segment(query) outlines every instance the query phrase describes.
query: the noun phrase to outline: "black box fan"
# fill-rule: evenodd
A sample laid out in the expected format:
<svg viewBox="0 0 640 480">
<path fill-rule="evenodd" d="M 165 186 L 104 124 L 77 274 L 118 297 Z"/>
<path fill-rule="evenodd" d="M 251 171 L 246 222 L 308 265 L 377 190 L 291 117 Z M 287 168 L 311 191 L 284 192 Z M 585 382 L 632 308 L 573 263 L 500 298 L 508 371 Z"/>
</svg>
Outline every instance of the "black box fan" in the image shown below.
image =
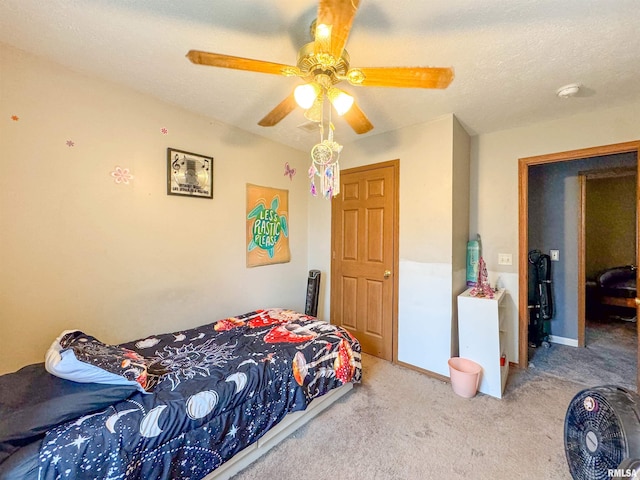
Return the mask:
<svg viewBox="0 0 640 480">
<path fill-rule="evenodd" d="M 613 478 L 640 478 L 640 397 L 636 393 L 617 386 L 599 386 L 582 390 L 570 402 L 565 418 L 564 431 L 565 453 L 573 480 L 609 480 Z"/>
</svg>

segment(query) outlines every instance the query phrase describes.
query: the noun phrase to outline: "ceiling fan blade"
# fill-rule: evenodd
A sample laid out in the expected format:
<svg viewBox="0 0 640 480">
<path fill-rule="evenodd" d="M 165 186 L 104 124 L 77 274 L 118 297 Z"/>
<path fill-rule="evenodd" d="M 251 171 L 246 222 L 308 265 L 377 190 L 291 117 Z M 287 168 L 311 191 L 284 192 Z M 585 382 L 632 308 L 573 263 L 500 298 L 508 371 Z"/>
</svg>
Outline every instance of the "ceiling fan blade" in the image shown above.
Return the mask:
<svg viewBox="0 0 640 480">
<path fill-rule="evenodd" d="M 278 123 L 283 119 L 296 108 L 297 104 L 295 100 L 293 92 L 287 97 L 270 112 L 262 119 L 258 123 L 258 125 L 266 127 L 274 126 Z"/>
<path fill-rule="evenodd" d="M 447 88 L 454 78 L 454 72 L 452 68 L 426 67 L 366 67 L 364 68 L 355 68 L 348 71 L 346 77 L 349 82 L 353 85 L 380 87 L 423 88 L 433 88 L 442 89 Z"/>
<path fill-rule="evenodd" d="M 331 26 L 330 36 L 331 35 L 328 51 L 324 42 L 316 36 L 315 47 L 315 53 L 328 53 L 335 59 L 340 59 L 352 26 L 353 21 L 359 5 L 360 0 L 320 0 L 318 8 L 317 19 L 317 25 L 324 25 Z M 318 31 L 316 26 L 316 33 Z"/>
<path fill-rule="evenodd" d="M 223 54 L 213 53 L 195 50 L 190 50 L 186 56 L 194 64 L 204 65 L 264 73 L 291 76 L 295 76 L 300 73 L 297 67 L 277 63 L 232 56 Z"/>
<path fill-rule="evenodd" d="M 357 134 L 363 134 L 368 132 L 374 128 L 373 124 L 369 120 L 362 110 L 358 107 L 356 103 L 354 102 L 351 108 L 342 116 Z"/>
</svg>

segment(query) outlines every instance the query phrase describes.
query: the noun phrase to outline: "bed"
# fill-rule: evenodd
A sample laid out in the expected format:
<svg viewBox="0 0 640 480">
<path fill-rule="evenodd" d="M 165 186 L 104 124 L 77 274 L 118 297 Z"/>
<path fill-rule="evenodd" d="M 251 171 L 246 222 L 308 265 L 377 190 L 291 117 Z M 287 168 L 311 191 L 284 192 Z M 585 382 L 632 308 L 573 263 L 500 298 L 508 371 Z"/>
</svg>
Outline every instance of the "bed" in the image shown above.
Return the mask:
<svg viewBox="0 0 640 480">
<path fill-rule="evenodd" d="M 0 479 L 139 479 L 208 479 L 229 477 L 342 395 L 361 380 L 360 344 L 348 331 L 306 315 L 285 309 L 269 309 L 250 312 L 189 330 L 157 335 L 115 346 L 105 344 L 79 330 L 63 332 L 47 353 L 46 367 L 57 376 L 46 373 L 42 364 L 29 366 L 15 373 L 0 378 Z M 74 375 L 79 376 L 83 383 L 68 379 Z"/>
<path fill-rule="evenodd" d="M 600 273 L 597 277 L 597 291 L 599 300 L 601 304 L 622 307 L 635 308 L 636 288 L 636 273 L 637 267 L 633 265 L 627 265 L 610 268 Z"/>
</svg>

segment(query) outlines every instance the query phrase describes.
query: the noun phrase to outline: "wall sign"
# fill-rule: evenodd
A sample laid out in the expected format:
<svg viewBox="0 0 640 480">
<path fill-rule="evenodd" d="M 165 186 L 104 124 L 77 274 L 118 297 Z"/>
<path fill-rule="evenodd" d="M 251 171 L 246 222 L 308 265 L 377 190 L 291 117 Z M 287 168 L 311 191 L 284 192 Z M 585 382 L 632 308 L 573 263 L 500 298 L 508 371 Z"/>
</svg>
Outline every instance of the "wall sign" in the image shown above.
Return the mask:
<svg viewBox="0 0 640 480">
<path fill-rule="evenodd" d="M 247 246 L 246 257 L 246 266 L 251 267 L 280 263 L 290 262 L 289 237 L 288 190 L 284 190 L 247 184 L 246 242 Z"/>
</svg>

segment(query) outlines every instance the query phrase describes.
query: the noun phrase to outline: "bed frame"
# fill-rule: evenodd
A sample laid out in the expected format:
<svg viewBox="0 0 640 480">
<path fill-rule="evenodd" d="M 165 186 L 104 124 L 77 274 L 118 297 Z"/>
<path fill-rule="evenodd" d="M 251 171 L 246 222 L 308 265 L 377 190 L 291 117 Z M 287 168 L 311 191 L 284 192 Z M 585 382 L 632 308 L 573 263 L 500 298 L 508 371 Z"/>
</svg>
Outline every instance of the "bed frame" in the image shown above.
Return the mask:
<svg viewBox="0 0 640 480">
<path fill-rule="evenodd" d="M 226 480 L 238 473 L 255 461 L 298 429 L 352 390 L 354 384 L 350 382 L 342 386 L 314 399 L 304 411 L 299 411 L 288 414 L 283 420 L 271 429 L 257 441 L 240 452 L 209 474 L 202 480 Z"/>
<path fill-rule="evenodd" d="M 635 298 L 630 298 L 607 296 L 603 296 L 599 299 L 602 304 L 622 307 L 631 308 L 636 308 Z"/>
</svg>

